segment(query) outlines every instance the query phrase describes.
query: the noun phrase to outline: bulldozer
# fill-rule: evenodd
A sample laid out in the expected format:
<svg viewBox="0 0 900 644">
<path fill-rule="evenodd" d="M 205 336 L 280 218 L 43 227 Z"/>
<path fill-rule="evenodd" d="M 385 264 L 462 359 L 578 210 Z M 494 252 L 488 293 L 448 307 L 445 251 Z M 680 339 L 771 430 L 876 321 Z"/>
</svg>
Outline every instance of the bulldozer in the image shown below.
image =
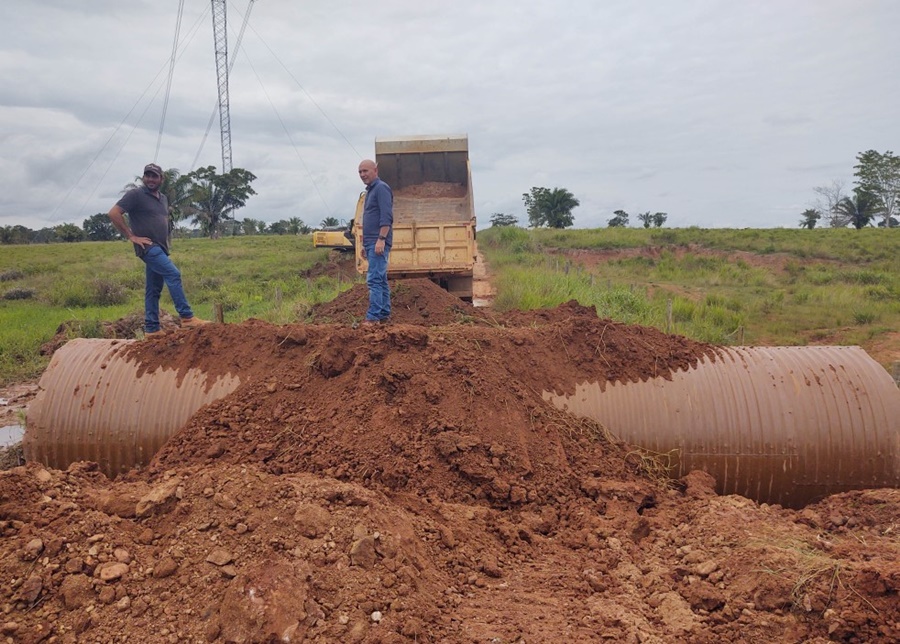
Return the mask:
<svg viewBox="0 0 900 644">
<path fill-rule="evenodd" d="M 352 221 L 349 225 L 343 226 L 334 226 L 317 229 L 312 232 L 313 246 L 317 248 L 327 248 L 334 249 L 340 252 L 352 252 L 355 247 L 355 241 L 351 231 L 352 225 Z"/>
</svg>

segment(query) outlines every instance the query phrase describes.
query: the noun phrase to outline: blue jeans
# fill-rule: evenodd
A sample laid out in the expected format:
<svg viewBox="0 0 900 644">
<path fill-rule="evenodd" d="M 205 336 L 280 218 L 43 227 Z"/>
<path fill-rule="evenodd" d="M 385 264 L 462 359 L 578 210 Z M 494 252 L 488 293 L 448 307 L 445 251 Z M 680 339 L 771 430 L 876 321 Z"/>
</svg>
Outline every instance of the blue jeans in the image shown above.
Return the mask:
<svg viewBox="0 0 900 644">
<path fill-rule="evenodd" d="M 183 288 L 181 278 L 181 273 L 159 245 L 154 245 L 146 249 L 141 259 L 146 265 L 145 300 L 145 332 L 156 332 L 160 329 L 159 314 L 159 303 L 163 285 L 167 287 L 176 310 L 181 318 L 193 318 L 193 312 L 187 301 Z"/>
<path fill-rule="evenodd" d="M 375 242 L 364 244 L 368 266 L 366 281 L 369 292 L 369 307 L 366 314 L 366 320 L 373 321 L 387 320 L 391 313 L 390 291 L 387 278 L 387 271 L 389 250 L 386 246 L 383 255 L 375 254 Z"/>
</svg>

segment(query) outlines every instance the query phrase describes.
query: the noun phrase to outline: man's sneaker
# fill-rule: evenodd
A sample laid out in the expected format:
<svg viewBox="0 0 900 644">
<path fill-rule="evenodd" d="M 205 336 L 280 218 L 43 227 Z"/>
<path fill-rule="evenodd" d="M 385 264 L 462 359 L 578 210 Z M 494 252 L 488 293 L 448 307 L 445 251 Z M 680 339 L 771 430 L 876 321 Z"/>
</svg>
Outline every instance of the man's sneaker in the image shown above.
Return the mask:
<svg viewBox="0 0 900 644">
<path fill-rule="evenodd" d="M 190 318 L 182 318 L 179 325 L 183 328 L 189 328 L 202 326 L 210 323 L 209 321 L 201 319 L 195 316 Z"/>
<path fill-rule="evenodd" d="M 150 332 L 146 332 L 144 333 L 144 337 L 145 339 L 164 336 L 167 333 L 163 330 L 158 330 L 156 331 Z"/>
</svg>

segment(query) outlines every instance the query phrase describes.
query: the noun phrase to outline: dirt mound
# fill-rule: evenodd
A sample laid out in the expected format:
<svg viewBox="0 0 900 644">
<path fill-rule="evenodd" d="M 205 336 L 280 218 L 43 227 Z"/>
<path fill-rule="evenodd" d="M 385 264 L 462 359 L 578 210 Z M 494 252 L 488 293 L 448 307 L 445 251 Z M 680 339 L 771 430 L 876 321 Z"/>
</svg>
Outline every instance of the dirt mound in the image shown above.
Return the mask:
<svg viewBox="0 0 900 644">
<path fill-rule="evenodd" d="M 425 183 L 407 186 L 393 191 L 394 197 L 398 199 L 409 198 L 452 198 L 457 199 L 466 196 L 467 192 L 466 186 L 460 183 L 432 182 L 423 182 Z"/>
<path fill-rule="evenodd" d="M 356 270 L 355 257 L 354 253 L 352 249 L 348 250 L 340 249 L 342 250 L 333 250 L 329 253 L 327 261 L 318 263 L 303 272 L 303 276 L 308 278 L 323 277 L 330 277 L 341 282 L 354 282 L 360 277 Z"/>
<path fill-rule="evenodd" d="M 144 330 L 144 317 L 142 313 L 127 316 L 112 322 L 104 322 L 100 325 L 99 334 L 91 334 L 107 339 L 132 339 L 141 335 Z M 53 337 L 41 346 L 40 354 L 46 356 L 51 356 L 62 346 L 71 339 L 77 337 L 87 337 L 83 328 L 84 322 L 73 320 L 61 323 Z M 174 316 L 161 309 L 160 314 L 160 328 L 165 331 L 172 331 L 180 328 Z"/>
<path fill-rule="evenodd" d="M 395 323 L 434 326 L 488 319 L 486 314 L 480 310 L 439 288 L 427 279 L 414 279 L 390 282 L 392 311 L 391 322 Z M 363 319 L 368 306 L 368 290 L 365 284 L 357 284 L 330 302 L 318 305 L 310 312 L 309 323 L 342 323 L 349 324 Z"/>
<path fill-rule="evenodd" d="M 597 318 L 593 310 L 571 303 L 546 311 L 488 318 L 424 282 L 393 285 L 400 321 L 372 328 L 322 322 L 364 310 L 358 287 L 313 313 L 320 323 L 276 326 L 258 321 L 188 330 L 123 348 L 144 370 L 203 368 L 211 376 L 237 373 L 243 383 L 231 395 L 200 410 L 146 468 L 109 482 L 92 464 L 76 464 L 63 473 L 32 464 L 0 473 L 0 566 L 6 582 L 0 590 L 0 634 L 16 642 L 273 642 L 760 642 L 890 642 L 898 637 L 900 490 L 871 490 L 833 496 L 798 513 L 735 496 L 717 497 L 710 476 L 696 471 L 674 486 L 633 469 L 625 447 L 608 440 L 601 428 L 569 417 L 544 403 L 540 393 L 586 380 L 625 381 L 668 375 L 717 353 L 715 347 Z"/>
</svg>

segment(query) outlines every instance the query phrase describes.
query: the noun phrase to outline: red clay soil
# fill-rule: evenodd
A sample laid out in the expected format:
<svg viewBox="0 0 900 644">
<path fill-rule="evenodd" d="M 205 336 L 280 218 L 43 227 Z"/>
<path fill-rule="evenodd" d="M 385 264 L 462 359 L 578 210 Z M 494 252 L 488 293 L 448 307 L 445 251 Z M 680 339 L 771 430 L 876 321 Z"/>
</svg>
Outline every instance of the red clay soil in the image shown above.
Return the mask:
<svg viewBox="0 0 900 644">
<path fill-rule="evenodd" d="M 710 476 L 698 471 L 673 484 L 638 470 L 625 447 L 610 441 L 601 428 L 559 412 L 541 399 L 542 390 L 568 391 L 580 380 L 627 381 L 666 375 L 716 355 L 716 348 L 649 329 L 598 319 L 594 311 L 571 302 L 551 310 L 501 316 L 463 304 L 426 281 L 394 283 L 394 321 L 374 327 L 354 327 L 366 306 L 361 286 L 316 309 L 308 323 L 276 327 L 259 321 L 178 331 L 122 349 L 143 368 L 204 369 L 212 379 L 227 372 L 242 378 L 237 391 L 197 412 L 144 469 L 110 481 L 89 462 L 58 472 L 34 463 L 0 472 L 0 636 L 12 642 L 443 642 L 454 643 L 613 642 L 895 642 L 900 634 L 900 490 L 867 490 L 835 495 L 797 512 L 735 496 L 716 496 Z"/>
</svg>

